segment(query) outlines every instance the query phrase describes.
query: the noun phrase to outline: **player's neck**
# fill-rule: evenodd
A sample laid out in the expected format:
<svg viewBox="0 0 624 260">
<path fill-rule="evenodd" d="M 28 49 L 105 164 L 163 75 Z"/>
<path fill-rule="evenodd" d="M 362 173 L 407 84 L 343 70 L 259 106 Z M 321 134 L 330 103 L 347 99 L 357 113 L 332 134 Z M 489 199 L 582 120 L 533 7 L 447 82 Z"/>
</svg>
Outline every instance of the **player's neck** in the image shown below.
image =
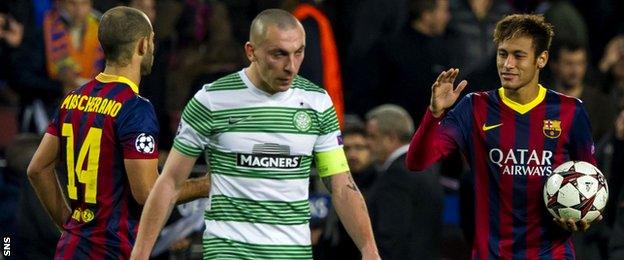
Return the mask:
<svg viewBox="0 0 624 260">
<path fill-rule="evenodd" d="M 122 76 L 126 78 L 127 78 L 133 82 L 138 86 L 139 85 L 141 76 L 140 75 L 140 69 L 135 68 L 132 64 L 125 66 L 118 66 L 114 64 L 108 63 L 107 64 L 103 72 L 104 73 L 110 75 Z"/>
<path fill-rule="evenodd" d="M 536 82 L 532 82 L 517 89 L 509 89 L 505 88 L 504 91 L 505 97 L 517 103 L 522 105 L 527 104 L 532 101 L 538 96 L 539 92 L 539 84 Z"/>
<path fill-rule="evenodd" d="M 257 69 L 254 65 L 253 62 L 250 66 L 243 70 L 245 74 L 249 79 L 254 86 L 262 91 L 272 95 L 278 92 L 273 91 L 269 88 L 264 85 L 265 84 L 260 75 Z"/>
</svg>

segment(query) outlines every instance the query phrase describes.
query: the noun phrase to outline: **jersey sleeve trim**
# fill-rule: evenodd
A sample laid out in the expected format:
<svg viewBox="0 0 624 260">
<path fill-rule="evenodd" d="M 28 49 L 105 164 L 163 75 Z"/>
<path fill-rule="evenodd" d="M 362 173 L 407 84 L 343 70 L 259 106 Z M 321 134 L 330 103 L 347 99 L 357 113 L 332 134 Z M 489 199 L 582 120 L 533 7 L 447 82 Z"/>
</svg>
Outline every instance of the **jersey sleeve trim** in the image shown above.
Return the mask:
<svg viewBox="0 0 624 260">
<path fill-rule="evenodd" d="M 347 161 L 343 148 L 340 147 L 335 149 L 327 151 L 321 152 L 316 153 L 315 155 L 317 170 L 321 178 L 326 177 L 337 174 L 349 171 L 350 170 Z"/>
</svg>

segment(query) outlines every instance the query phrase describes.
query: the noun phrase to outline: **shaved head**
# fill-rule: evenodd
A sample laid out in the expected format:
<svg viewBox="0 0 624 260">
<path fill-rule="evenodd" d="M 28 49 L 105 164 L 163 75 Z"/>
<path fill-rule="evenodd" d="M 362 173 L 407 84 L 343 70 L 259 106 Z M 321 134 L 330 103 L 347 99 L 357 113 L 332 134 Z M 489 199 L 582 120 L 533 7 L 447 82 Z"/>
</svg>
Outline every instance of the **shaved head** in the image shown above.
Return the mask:
<svg viewBox="0 0 624 260">
<path fill-rule="evenodd" d="M 120 6 L 108 10 L 101 18 L 98 34 L 99 40 L 107 60 L 121 65 L 126 65 L 130 62 L 135 42 L 144 37 L 149 37 L 153 30 L 148 17 L 141 11 L 135 8 Z"/>
<path fill-rule="evenodd" d="M 269 27 L 274 26 L 281 30 L 288 30 L 292 29 L 299 28 L 303 29 L 303 27 L 297 19 L 290 13 L 286 11 L 279 9 L 267 9 L 258 14 L 252 22 L 250 30 L 250 42 L 257 45 L 263 42 L 266 38 L 267 31 Z"/>
</svg>

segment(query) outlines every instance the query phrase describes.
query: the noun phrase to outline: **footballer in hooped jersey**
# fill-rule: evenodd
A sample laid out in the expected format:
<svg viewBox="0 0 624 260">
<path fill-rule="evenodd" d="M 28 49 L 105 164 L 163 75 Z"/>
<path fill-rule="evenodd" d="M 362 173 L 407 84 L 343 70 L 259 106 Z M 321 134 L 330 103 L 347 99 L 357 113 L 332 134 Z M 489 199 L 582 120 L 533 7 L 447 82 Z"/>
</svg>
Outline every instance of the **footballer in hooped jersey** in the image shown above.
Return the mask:
<svg viewBox="0 0 624 260">
<path fill-rule="evenodd" d="M 452 69 L 442 72 L 432 86 L 431 103 L 411 142 L 406 161 L 409 169 L 419 171 L 429 166 L 455 149 L 460 149 L 469 163 L 474 176 L 475 206 L 475 234 L 472 255 L 473 259 L 505 258 L 548 259 L 575 259 L 570 232 L 586 230 L 590 225 L 585 221 L 575 222 L 569 219 L 553 219 L 543 204 L 542 190 L 545 182 L 556 166 L 571 160 L 581 160 L 595 165 L 593 143 L 587 114 L 580 100 L 547 89 L 539 83 L 539 74 L 548 61 L 548 50 L 553 34 L 552 26 L 539 15 L 516 14 L 507 16 L 499 21 L 494 32 L 494 38 L 497 48 L 497 68 L 501 86 L 493 90 L 468 94 L 455 104 L 468 82 L 462 81 L 455 87 L 454 82 L 460 70 Z"/>
</svg>

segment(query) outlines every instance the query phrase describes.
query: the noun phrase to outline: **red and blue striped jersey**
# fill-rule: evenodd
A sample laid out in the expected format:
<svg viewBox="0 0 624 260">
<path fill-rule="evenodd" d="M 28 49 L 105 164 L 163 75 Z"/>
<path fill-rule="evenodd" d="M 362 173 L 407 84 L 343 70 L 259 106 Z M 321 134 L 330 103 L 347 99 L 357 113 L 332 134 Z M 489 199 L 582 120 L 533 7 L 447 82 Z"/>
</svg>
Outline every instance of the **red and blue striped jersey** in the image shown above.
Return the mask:
<svg viewBox="0 0 624 260">
<path fill-rule="evenodd" d="M 595 164 L 593 144 L 588 116 L 580 100 L 546 89 L 540 85 L 537 98 L 527 104 L 521 105 L 505 97 L 503 89 L 467 94 L 443 119 L 435 119 L 429 110 L 411 143 L 406 163 L 413 169 L 424 168 L 456 148 L 461 149 L 470 165 L 474 177 L 475 203 L 475 235 L 472 253 L 472 259 L 574 259 L 575 255 L 569 233 L 556 225 L 544 206 L 542 194 L 543 185 L 556 166 L 570 160 L 582 160 Z"/>
<path fill-rule="evenodd" d="M 109 75 L 101 73 L 93 80 L 68 94 L 63 100 L 57 113 L 46 132 L 56 136 L 60 139 L 60 179 L 67 179 L 67 185 L 61 185 L 69 198 L 72 215 L 63 226 L 64 232 L 58 244 L 55 259 L 128 259 L 135 239 L 142 207 L 133 198 L 124 164 L 124 159 L 155 159 L 159 155 L 156 142 L 159 129 L 153 107 L 148 100 L 138 95 L 138 86 L 125 77 Z"/>
</svg>

